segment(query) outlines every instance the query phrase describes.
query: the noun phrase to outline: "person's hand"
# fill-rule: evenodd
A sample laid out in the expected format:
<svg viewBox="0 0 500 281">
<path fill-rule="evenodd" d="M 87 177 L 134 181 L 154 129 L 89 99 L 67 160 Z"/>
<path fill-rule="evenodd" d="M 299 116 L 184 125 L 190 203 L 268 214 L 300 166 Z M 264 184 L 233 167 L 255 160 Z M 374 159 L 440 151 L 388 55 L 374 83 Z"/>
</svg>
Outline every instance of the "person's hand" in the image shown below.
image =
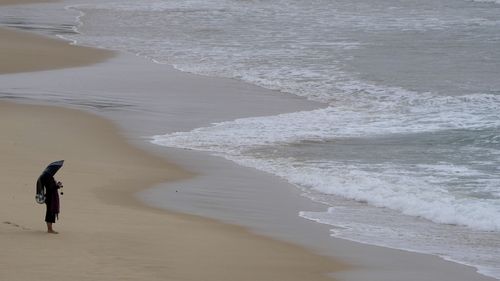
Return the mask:
<svg viewBox="0 0 500 281">
<path fill-rule="evenodd" d="M 58 181 L 57 184 L 60 189 L 64 187 L 63 186 L 62 182 Z M 63 195 L 64 194 L 61 190 L 60 194 Z"/>
</svg>

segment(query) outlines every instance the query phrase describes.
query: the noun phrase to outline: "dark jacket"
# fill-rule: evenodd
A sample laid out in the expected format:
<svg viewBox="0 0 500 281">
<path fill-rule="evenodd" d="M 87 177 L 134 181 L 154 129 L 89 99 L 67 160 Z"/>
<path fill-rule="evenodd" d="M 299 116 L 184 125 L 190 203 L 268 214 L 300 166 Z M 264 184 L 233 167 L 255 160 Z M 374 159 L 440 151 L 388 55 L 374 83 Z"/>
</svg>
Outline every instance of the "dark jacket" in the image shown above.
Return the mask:
<svg viewBox="0 0 500 281">
<path fill-rule="evenodd" d="M 60 188 L 57 184 L 54 178 L 50 173 L 46 172 L 44 172 L 40 177 L 40 181 L 44 187 L 45 189 L 45 198 L 46 196 L 45 203 L 49 211 L 52 213 L 58 214 L 60 211 L 59 197 L 58 190 Z"/>
</svg>

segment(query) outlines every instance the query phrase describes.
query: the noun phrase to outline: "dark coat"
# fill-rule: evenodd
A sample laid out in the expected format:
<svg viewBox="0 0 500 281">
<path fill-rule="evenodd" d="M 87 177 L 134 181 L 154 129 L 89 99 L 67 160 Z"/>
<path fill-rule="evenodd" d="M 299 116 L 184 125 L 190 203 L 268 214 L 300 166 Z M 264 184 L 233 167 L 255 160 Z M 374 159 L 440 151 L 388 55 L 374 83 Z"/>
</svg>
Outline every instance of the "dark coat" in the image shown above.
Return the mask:
<svg viewBox="0 0 500 281">
<path fill-rule="evenodd" d="M 40 181 L 44 187 L 45 189 L 45 203 L 47 206 L 47 210 L 52 213 L 57 214 L 60 212 L 60 208 L 59 199 L 58 189 L 60 188 L 57 184 L 54 178 L 50 173 L 46 172 L 44 172 L 40 177 Z"/>
</svg>

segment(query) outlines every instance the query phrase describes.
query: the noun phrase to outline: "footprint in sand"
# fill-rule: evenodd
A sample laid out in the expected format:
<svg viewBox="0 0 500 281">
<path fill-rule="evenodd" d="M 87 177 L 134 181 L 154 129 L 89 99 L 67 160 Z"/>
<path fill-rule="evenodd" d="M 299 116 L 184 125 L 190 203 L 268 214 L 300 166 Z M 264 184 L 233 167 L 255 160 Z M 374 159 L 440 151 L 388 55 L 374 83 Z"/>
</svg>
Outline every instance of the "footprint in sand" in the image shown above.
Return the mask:
<svg viewBox="0 0 500 281">
<path fill-rule="evenodd" d="M 24 230 L 29 230 L 29 228 L 24 227 L 15 223 L 9 221 L 5 221 L 2 223 L 9 225 L 14 226 L 12 227 L 20 228 Z"/>
</svg>

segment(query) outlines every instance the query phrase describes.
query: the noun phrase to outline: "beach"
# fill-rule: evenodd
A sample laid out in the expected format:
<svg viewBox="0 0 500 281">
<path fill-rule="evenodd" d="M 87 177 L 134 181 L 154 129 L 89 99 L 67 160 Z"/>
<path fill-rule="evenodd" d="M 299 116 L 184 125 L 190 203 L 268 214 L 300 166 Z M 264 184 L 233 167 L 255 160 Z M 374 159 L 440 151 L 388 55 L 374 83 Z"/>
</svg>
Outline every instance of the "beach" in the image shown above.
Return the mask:
<svg viewBox="0 0 500 281">
<path fill-rule="evenodd" d="M 475 268 L 447 261 L 435 256 L 385 248 L 329 237 L 329 228 L 297 216 L 302 210 L 324 212 L 324 205 L 310 202 L 290 183 L 278 177 L 199 152 L 165 148 L 150 143 L 150 135 L 186 131 L 231 119 L 280 114 L 323 108 L 322 104 L 237 81 L 189 74 L 125 53 L 72 45 L 67 42 L 11 29 L 0 29 L 0 56 L 0 92 L 0 176 L 3 195 L 0 201 L 0 242 L 4 253 L 0 259 L 0 280 L 46 279 L 61 280 L 259 280 L 392 280 L 489 281 L 494 279 L 478 274 Z M 36 204 L 34 197 L 36 179 L 47 164 L 60 159 L 67 161 L 55 177 L 64 183 L 61 218 L 55 225 L 58 235 L 47 234 L 43 217 L 46 206 Z M 1 1 L 0 4 L 27 3 L 31 1 Z"/>
<path fill-rule="evenodd" d="M 140 203 L 133 195 L 140 190 L 165 181 L 177 181 L 194 175 L 158 157 L 130 145 L 110 122 L 90 114 L 68 109 L 36 105 L 24 105 L 1 101 L 0 108 L 2 137 L 0 138 L 2 191 L 0 229 L 2 252 L 0 274 L 1 280 L 31 280 L 40 278 L 54 280 L 207 280 L 330 280 L 326 275 L 344 267 L 330 259 L 319 256 L 299 247 L 254 235 L 239 227 L 226 225 L 206 219 L 160 211 Z M 24 72 L 84 65 L 102 61 L 111 55 L 108 51 L 71 46 L 64 42 L 9 30 L 2 30 L 2 40 L 8 36 L 8 44 L 0 47 L 1 56 L 10 58 L 9 63 L 2 63 L 2 73 Z M 54 228 L 61 233 L 54 235 L 46 233 L 43 218 L 45 207 L 34 202 L 34 182 L 45 166 L 53 159 L 66 159 L 65 167 L 55 177 L 64 182 L 66 194 L 61 197 L 62 211 Z M 34 44 L 37 48 L 23 50 Z M 32 60 L 41 56 L 47 60 Z M 42 54 L 32 53 L 39 50 Z M 67 60 L 68 56 L 76 60 Z"/>
<path fill-rule="evenodd" d="M 0 70 L 0 74 L 34 71 L 81 66 L 88 65 L 102 61 L 112 56 L 113 52 L 102 50 L 97 51 L 91 48 L 78 46 L 73 46 L 73 48 L 67 48 L 68 42 L 61 40 L 48 39 L 44 37 L 8 29 L 0 29 L 0 36 L 2 40 L 0 43 L 0 59 L 2 63 Z"/>
<path fill-rule="evenodd" d="M 103 61 L 113 56 L 113 51 L 101 50 L 80 46 L 72 46 L 72 48 L 68 48 L 68 42 L 63 40 L 56 40 L 53 38 L 49 38 L 31 33 L 16 31 L 4 28 L 0 28 L 0 36 L 2 39 L 0 42 L 0 59 L 2 63 L 0 67 L 0 74 L 25 72 L 81 66 L 88 65 Z M 1 0 L 0 5 L 28 4 L 49 2 L 51 1 L 21 0 Z"/>
<path fill-rule="evenodd" d="M 229 226 L 203 219 L 159 211 L 141 204 L 133 197 L 133 193 L 159 182 L 179 180 L 192 175 L 165 161 L 132 147 L 122 139 L 110 123 L 94 116 L 77 111 L 43 106 L 21 105 L 3 102 L 0 106 L 3 136 L 1 140 L 2 158 L 2 198 L 1 239 L 3 252 L 0 271 L 3 280 L 28 280 L 42 277 L 54 280 L 117 280 L 220 280 L 236 278 L 243 280 L 328 280 L 325 274 L 341 268 L 338 264 L 294 246 L 253 235 L 238 227 Z M 66 158 L 66 165 L 55 177 L 65 182 L 64 193 L 61 197 L 62 211 L 54 228 L 61 234 L 46 234 L 43 220 L 44 206 L 34 202 L 34 182 L 48 160 Z"/>
</svg>

